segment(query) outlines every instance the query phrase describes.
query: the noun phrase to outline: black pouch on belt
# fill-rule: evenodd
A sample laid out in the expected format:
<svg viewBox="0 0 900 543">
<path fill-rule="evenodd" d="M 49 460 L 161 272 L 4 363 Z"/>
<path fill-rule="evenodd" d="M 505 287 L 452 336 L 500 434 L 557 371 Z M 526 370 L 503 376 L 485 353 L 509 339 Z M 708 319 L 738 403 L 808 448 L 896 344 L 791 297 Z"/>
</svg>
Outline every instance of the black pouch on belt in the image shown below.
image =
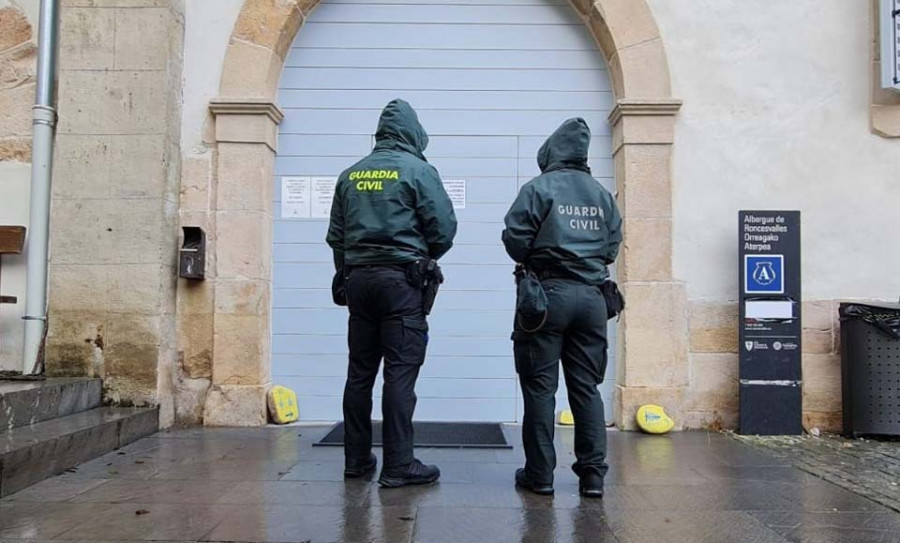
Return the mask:
<svg viewBox="0 0 900 543">
<path fill-rule="evenodd" d="M 423 292 L 423 308 L 425 315 L 429 315 L 433 307 L 439 289 L 444 280 L 441 269 L 436 260 L 420 260 L 415 263 L 415 274 L 421 285 Z"/>
<path fill-rule="evenodd" d="M 625 299 L 616 282 L 612 280 L 606 280 L 599 287 L 604 297 L 607 307 L 607 311 L 608 319 L 612 319 L 618 316 L 625 308 Z"/>
<path fill-rule="evenodd" d="M 332 297 L 335 304 L 339 306 L 347 306 L 346 283 L 346 279 L 344 267 L 337 269 L 333 277 L 331 291 L 332 289 Z"/>
</svg>

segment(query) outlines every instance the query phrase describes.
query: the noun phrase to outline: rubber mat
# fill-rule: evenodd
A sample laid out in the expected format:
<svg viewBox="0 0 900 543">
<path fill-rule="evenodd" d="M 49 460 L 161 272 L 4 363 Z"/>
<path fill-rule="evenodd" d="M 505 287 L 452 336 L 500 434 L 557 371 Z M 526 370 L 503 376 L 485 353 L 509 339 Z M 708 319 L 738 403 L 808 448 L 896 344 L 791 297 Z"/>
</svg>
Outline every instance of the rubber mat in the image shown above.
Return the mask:
<svg viewBox="0 0 900 543">
<path fill-rule="evenodd" d="M 445 448 L 488 448 L 509 449 L 513 448 L 507 442 L 500 423 L 462 423 L 440 422 L 414 422 L 414 443 L 416 447 Z M 343 446 L 344 430 L 344 425 L 342 421 L 336 424 L 321 440 L 312 445 L 316 446 Z M 382 446 L 382 423 L 373 421 L 373 445 Z"/>
</svg>

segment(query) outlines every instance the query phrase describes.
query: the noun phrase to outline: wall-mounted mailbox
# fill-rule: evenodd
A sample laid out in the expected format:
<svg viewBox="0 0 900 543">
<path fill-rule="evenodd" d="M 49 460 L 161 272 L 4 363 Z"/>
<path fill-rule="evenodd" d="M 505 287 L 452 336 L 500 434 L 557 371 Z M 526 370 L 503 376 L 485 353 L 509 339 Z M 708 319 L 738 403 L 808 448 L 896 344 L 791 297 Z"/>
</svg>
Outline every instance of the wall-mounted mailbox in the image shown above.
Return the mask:
<svg viewBox="0 0 900 543">
<path fill-rule="evenodd" d="M 199 227 L 183 226 L 184 240 L 183 245 L 180 250 L 179 261 L 179 277 L 194 280 L 203 280 L 205 276 L 206 235 L 203 229 Z"/>
</svg>

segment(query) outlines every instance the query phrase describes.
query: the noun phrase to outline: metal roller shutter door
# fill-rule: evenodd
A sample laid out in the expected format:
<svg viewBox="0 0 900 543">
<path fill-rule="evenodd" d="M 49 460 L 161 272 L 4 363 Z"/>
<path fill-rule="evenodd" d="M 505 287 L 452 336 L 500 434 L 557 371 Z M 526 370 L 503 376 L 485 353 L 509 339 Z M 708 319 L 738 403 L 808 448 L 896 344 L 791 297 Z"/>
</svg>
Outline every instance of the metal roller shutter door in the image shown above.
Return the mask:
<svg viewBox="0 0 900 543">
<path fill-rule="evenodd" d="M 426 154 L 445 180 L 466 180 L 466 208 L 457 210 L 460 226 L 456 245 L 442 262 L 447 280 L 432 317 L 428 357 L 418 385 L 417 420 L 521 420 L 522 407 L 513 364 L 510 337 L 514 296 L 510 262 L 500 242 L 502 219 L 519 186 L 539 173 L 534 154 L 543 141 L 566 117 L 583 116 L 594 131 L 590 161 L 595 176 L 608 187 L 614 186 L 610 131 L 606 118 L 614 101 L 604 60 L 587 29 L 567 3 L 541 0 L 471 0 L 460 2 L 409 0 L 324 1 L 312 13 L 289 52 L 279 89 L 279 104 L 287 113 L 280 130 L 275 177 L 275 206 L 272 380 L 297 390 L 302 420 L 340 420 L 341 398 L 346 370 L 346 309 L 332 306 L 329 291 L 332 269 L 330 251 L 324 242 L 326 219 L 287 219 L 279 216 L 282 179 L 286 176 L 334 176 L 370 150 L 379 111 L 391 98 L 402 97 L 415 106 L 432 140 Z M 610 420 L 615 373 L 615 347 L 612 343 L 607 380 L 602 387 Z M 559 408 L 567 406 L 561 379 Z M 376 384 L 376 403 L 380 401 L 380 382 Z"/>
</svg>

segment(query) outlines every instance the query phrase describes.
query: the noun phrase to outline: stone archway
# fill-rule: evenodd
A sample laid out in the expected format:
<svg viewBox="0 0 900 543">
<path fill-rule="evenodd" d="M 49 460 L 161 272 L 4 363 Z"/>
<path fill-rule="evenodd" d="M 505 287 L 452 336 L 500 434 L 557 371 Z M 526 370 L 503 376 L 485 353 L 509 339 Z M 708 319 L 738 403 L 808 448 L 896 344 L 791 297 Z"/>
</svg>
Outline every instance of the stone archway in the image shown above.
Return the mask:
<svg viewBox="0 0 900 543">
<path fill-rule="evenodd" d="M 245 0 L 227 48 L 219 96 L 209 104 L 214 119 L 217 160 L 214 221 L 216 234 L 211 242 L 215 295 L 212 385 L 207 397 L 204 419 L 207 425 L 258 425 L 266 423 L 265 395 L 270 379 L 270 321 L 272 222 L 271 178 L 275 159 L 277 127 L 283 116 L 274 101 L 285 56 L 306 18 L 319 0 Z M 618 385 L 616 396 L 617 422 L 620 428 L 633 428 L 632 414 L 637 406 L 651 400 L 663 403 L 677 415 L 689 377 L 685 286 L 672 278 L 672 226 L 671 149 L 674 139 L 674 117 L 681 103 L 672 98 L 667 58 L 656 22 L 645 0 L 573 0 L 573 7 L 591 30 L 608 63 L 617 104 L 610 116 L 619 203 L 625 217 L 625 238 L 618 269 L 629 305 L 620 323 Z"/>
</svg>

